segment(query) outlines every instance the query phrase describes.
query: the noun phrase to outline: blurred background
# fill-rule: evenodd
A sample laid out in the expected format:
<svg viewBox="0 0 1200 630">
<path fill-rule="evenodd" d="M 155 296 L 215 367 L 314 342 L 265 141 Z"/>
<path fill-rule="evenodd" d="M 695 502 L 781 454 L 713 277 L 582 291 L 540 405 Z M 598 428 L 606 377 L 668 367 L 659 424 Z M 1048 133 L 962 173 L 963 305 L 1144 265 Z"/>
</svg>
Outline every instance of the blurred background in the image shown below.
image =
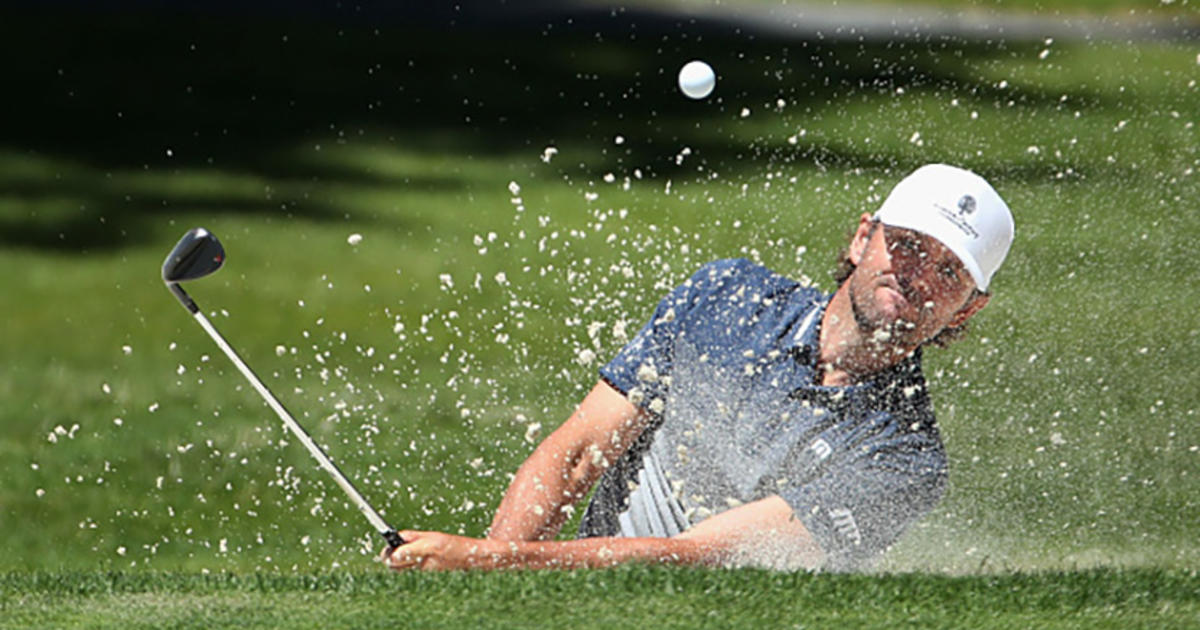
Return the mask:
<svg viewBox="0 0 1200 630">
<path fill-rule="evenodd" d="M 964 572 L 1097 566 L 1197 566 L 1200 481 L 1198 274 L 1200 13 L 1190 0 L 906 2 L 478 2 L 401 2 L 16 2 L 0 8 L 0 43 L 7 61 L 0 113 L 0 300 L 4 313 L 0 349 L 0 567 L 301 571 L 364 565 L 382 543 L 160 282 L 161 261 L 186 229 L 201 224 L 222 238 L 229 258 L 222 272 L 187 287 L 218 327 L 393 525 L 481 535 L 515 468 L 595 383 L 597 369 L 640 327 L 661 295 L 709 259 L 743 256 L 831 291 L 834 258 L 859 213 L 872 211 L 898 179 L 927 161 L 956 163 L 988 177 L 1017 215 L 1017 241 L 968 340 L 927 355 L 926 367 L 953 471 L 946 501 L 886 556 L 883 569 Z M 715 93 L 699 101 L 680 95 L 675 74 L 692 58 L 717 70 Z"/>
</svg>

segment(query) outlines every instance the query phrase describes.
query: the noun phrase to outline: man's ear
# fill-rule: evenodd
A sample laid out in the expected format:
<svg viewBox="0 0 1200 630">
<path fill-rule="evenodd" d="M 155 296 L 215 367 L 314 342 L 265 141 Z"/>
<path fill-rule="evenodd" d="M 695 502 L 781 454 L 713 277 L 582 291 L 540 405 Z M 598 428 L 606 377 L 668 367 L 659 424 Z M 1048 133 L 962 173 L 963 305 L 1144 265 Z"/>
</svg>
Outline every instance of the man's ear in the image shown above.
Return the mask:
<svg viewBox="0 0 1200 630">
<path fill-rule="evenodd" d="M 990 301 L 990 294 L 975 292 L 967 302 L 955 315 L 947 327 L 958 327 L 962 325 L 972 316 L 984 307 Z"/>
<path fill-rule="evenodd" d="M 863 213 L 847 251 L 847 256 L 852 264 L 856 266 L 860 264 L 864 253 L 865 252 L 871 236 L 873 227 L 875 223 L 871 215 L 867 213 Z"/>
</svg>

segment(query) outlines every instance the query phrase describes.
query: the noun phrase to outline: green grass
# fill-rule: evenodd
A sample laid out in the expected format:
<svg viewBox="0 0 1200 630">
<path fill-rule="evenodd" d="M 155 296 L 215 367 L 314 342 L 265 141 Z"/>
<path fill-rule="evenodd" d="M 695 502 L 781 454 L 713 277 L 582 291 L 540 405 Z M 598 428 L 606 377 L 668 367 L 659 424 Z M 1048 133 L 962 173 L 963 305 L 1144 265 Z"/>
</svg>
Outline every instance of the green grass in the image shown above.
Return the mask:
<svg viewBox="0 0 1200 630">
<path fill-rule="evenodd" d="M 585 618 L 606 626 L 644 617 L 713 625 L 1160 627 L 1195 625 L 1200 478 L 1198 265 L 1200 138 L 1196 50 L 1186 43 L 797 42 L 648 23 L 633 37 L 620 24 L 415 32 L 387 19 L 370 26 L 293 17 L 97 13 L 71 17 L 16 10 L 0 24 L 0 40 L 14 50 L 12 114 L 0 120 L 0 297 L 5 313 L 0 344 L 0 569 L 0 624 L 62 626 L 382 625 L 529 625 Z M 831 289 L 827 271 L 849 225 L 915 165 L 935 161 L 957 162 L 989 176 L 1017 214 L 1017 242 L 968 341 L 927 355 L 927 370 L 953 470 L 946 500 L 885 557 L 879 577 L 648 570 L 539 575 L 391 576 L 369 562 L 381 543 L 160 284 L 161 259 L 187 227 L 214 229 L 229 250 L 224 270 L 188 288 L 225 335 L 395 525 L 482 534 L 512 472 L 533 447 L 524 437 L 530 422 L 555 427 L 597 378 L 583 351 L 611 357 L 668 288 L 712 257 L 745 256 Z M 714 99 L 696 103 L 677 97 L 670 77 L 682 62 L 703 54 L 719 71 Z"/>
<path fill-rule="evenodd" d="M 777 574 L 746 570 L 730 572 L 630 567 L 608 571 L 387 576 L 379 573 L 345 572 L 316 575 L 136 573 L 11 574 L 0 577 L 0 627 L 116 628 L 169 627 L 191 628 L 342 627 L 458 627 L 505 628 L 574 626 L 587 628 L 642 627 L 650 616 L 667 628 L 721 627 L 1022 628 L 1189 628 L 1200 618 L 1195 573 L 1156 570 L 1064 572 L 963 577 L 913 574 L 880 576 Z"/>
</svg>

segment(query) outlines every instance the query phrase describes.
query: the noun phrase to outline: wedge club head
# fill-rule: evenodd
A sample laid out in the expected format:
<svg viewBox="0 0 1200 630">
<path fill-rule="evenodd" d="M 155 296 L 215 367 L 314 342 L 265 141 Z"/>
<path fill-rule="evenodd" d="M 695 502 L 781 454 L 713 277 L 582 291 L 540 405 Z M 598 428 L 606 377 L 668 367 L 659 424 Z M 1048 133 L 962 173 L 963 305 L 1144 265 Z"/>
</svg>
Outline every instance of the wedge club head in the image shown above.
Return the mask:
<svg viewBox="0 0 1200 630">
<path fill-rule="evenodd" d="M 225 257 L 224 248 L 214 234 L 201 227 L 197 227 L 190 230 L 184 235 L 164 261 L 162 268 L 162 275 L 164 282 L 170 284 L 199 278 L 217 271 L 223 264 Z"/>
</svg>

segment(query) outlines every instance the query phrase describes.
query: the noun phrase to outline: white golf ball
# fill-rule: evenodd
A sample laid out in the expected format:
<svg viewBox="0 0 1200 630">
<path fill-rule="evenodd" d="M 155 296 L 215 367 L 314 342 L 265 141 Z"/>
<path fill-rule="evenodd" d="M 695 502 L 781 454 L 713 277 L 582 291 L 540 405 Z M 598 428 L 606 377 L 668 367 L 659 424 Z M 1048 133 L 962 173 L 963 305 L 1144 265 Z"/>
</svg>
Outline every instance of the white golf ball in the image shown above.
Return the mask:
<svg viewBox="0 0 1200 630">
<path fill-rule="evenodd" d="M 714 90 L 716 78 L 712 67 L 700 60 L 694 60 L 684 65 L 679 72 L 678 83 L 681 90 L 688 97 L 694 99 L 701 99 L 707 97 Z"/>
</svg>

